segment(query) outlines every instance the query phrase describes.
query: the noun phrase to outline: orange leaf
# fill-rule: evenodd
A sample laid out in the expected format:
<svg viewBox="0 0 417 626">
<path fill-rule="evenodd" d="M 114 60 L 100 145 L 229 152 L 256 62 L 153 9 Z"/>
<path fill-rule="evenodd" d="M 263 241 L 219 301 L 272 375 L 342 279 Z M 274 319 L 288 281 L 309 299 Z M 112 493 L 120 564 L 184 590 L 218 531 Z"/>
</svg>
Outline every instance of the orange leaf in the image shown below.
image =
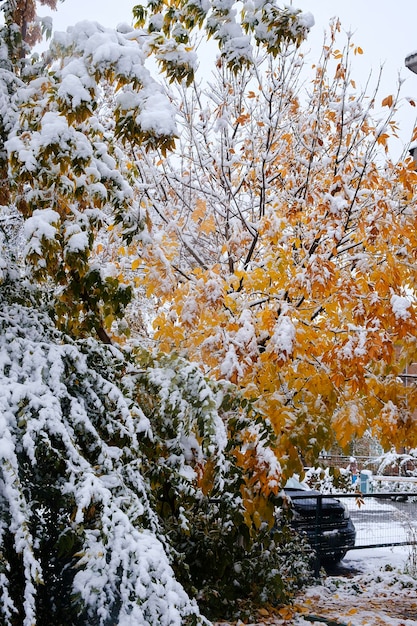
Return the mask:
<svg viewBox="0 0 417 626">
<path fill-rule="evenodd" d="M 377 139 L 377 143 L 382 145 L 386 145 L 387 141 L 388 138 L 389 140 L 389 135 L 385 133 L 382 133 Z"/>
<path fill-rule="evenodd" d="M 386 106 L 391 107 L 393 106 L 393 102 L 394 100 L 392 95 L 390 95 L 388 96 L 382 100 L 382 106 Z"/>
<path fill-rule="evenodd" d="M 291 607 L 284 607 L 280 609 L 279 608 L 278 613 L 284 620 L 288 620 L 293 618 L 294 614 L 294 612 Z"/>
<path fill-rule="evenodd" d="M 248 114 L 241 114 L 236 120 L 237 123 L 241 124 L 245 124 L 250 119 L 250 115 Z"/>
</svg>

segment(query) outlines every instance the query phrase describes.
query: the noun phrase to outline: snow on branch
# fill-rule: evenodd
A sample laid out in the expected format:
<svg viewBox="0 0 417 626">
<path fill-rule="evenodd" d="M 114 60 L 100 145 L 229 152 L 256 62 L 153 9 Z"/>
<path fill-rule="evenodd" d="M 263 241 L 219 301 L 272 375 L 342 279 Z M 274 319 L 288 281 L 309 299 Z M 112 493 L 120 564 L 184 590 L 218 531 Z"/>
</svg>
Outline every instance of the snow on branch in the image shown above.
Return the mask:
<svg viewBox="0 0 417 626">
<path fill-rule="evenodd" d="M 123 357 L 113 348 L 104 349 L 92 341 L 84 342 L 82 351 L 76 344 L 66 342 L 43 315 L 23 306 L 4 304 L 0 316 L 0 387 L 0 537 L 3 548 L 0 558 L 0 586 L 2 623 L 11 626 L 16 611 L 23 610 L 25 626 L 36 623 L 39 598 L 61 576 L 63 585 L 69 585 L 68 597 L 72 596 L 78 615 L 99 625 L 110 623 L 180 626 L 192 615 L 196 623 L 206 623 L 200 616 L 197 607 L 174 577 L 156 514 L 152 510 L 149 489 L 141 474 L 140 441 L 151 436 L 150 423 L 141 410 L 116 384 L 112 366 Z M 11 583 L 10 572 L 20 572 L 24 583 L 23 598 Z"/>
</svg>

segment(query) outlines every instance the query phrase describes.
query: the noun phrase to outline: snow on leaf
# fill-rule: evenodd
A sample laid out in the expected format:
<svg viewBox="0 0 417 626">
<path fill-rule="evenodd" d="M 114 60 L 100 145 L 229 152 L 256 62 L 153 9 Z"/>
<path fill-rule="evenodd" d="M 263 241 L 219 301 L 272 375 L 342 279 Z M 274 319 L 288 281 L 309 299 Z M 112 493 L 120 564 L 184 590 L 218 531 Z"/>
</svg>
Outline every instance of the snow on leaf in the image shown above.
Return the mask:
<svg viewBox="0 0 417 626">
<path fill-rule="evenodd" d="M 397 319 L 405 320 L 409 319 L 411 315 L 409 310 L 411 306 L 411 302 L 409 298 L 393 294 L 390 299 L 392 310 L 394 314 Z"/>
<path fill-rule="evenodd" d="M 150 432 L 150 423 L 139 408 L 113 381 L 114 376 L 110 363 L 123 357 L 116 349 L 104 350 L 93 341 L 88 341 L 78 347 L 56 332 L 47 317 L 21 305 L 9 305 L 3 300 L 0 322 L 0 427 L 0 540 L 14 547 L 1 555 L 5 570 L 0 577 L 1 614 L 8 625 L 14 609 L 14 593 L 8 580 L 10 568 L 17 568 L 13 553 L 23 558 L 24 624 L 33 624 L 36 619 L 36 600 L 41 584 L 53 585 L 41 555 L 46 545 L 55 540 L 62 551 L 56 564 L 56 573 L 67 558 L 73 573 L 68 580 L 70 595 L 78 594 L 87 619 L 102 626 L 110 620 L 119 624 L 145 623 L 154 626 L 181 626 L 187 617 L 193 615 L 197 623 L 207 623 L 199 615 L 198 608 L 175 579 L 166 552 L 167 546 L 161 542 L 159 522 L 149 503 L 148 488 L 141 474 L 139 438 Z M 78 545 L 78 554 L 67 553 L 72 544 L 65 541 L 66 536 Z M 102 363 L 97 369 L 91 367 L 90 360 Z M 48 560 L 58 558 L 48 551 Z"/>
<path fill-rule="evenodd" d="M 272 352 L 277 355 L 280 360 L 285 360 L 292 354 L 296 335 L 296 330 L 293 322 L 288 316 L 283 315 L 278 321 L 275 327 L 270 341 L 268 347 L 268 352 Z"/>
</svg>

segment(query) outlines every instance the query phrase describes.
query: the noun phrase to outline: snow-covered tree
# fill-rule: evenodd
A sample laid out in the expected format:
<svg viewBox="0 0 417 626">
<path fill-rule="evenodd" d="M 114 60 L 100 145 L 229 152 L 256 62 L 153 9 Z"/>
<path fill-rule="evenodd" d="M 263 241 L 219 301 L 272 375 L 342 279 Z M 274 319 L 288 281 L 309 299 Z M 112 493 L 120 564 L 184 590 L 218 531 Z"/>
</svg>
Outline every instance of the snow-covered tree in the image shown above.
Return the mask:
<svg viewBox="0 0 417 626">
<path fill-rule="evenodd" d="M 363 54 L 348 35 L 342 50 L 336 48 L 341 24 L 334 22 L 307 90 L 301 88 L 306 79 L 302 52 L 288 41 L 277 57 L 260 49 L 251 62 L 236 67 L 220 56 L 214 76 L 207 84 L 194 82 L 180 88 L 177 99 L 182 130 L 175 154 L 166 159 L 131 151 L 142 182 L 142 201 L 149 213 L 148 224 L 151 244 L 130 252 L 146 288 L 163 303 L 154 322 L 155 337 L 167 352 L 174 350 L 200 363 L 210 375 L 236 382 L 272 424 L 277 435 L 279 459 L 290 472 L 314 461 L 323 447 L 330 447 L 335 439 L 343 446 L 370 429 L 388 450 L 392 445 L 416 446 L 417 387 L 405 385 L 400 375 L 406 365 L 416 360 L 416 171 L 410 157 L 393 164 L 387 149 L 390 136 L 397 132 L 394 117 L 400 95 L 379 96 L 377 88 L 368 94 L 358 90 L 350 69 L 350 58 Z"/>
<path fill-rule="evenodd" d="M 114 140 L 140 142 L 142 146 L 159 145 L 163 151 L 173 145 L 175 130 L 173 109 L 159 86 L 144 67 L 144 56 L 133 32 L 126 34 L 103 28 L 97 24 L 84 22 L 55 38 L 48 60 L 49 72 L 41 63 L 22 63 L 19 79 L 23 83 L 13 98 L 13 105 L 19 112 L 8 134 L 7 147 L 10 157 L 12 177 L 10 187 L 17 210 L 25 219 L 25 261 L 34 281 L 48 281 L 55 293 L 57 322 L 75 335 L 94 331 L 103 339 L 114 318 L 121 315 L 130 295 L 129 286 L 120 284 L 112 264 L 97 263 L 91 255 L 98 228 L 121 221 L 126 232 L 141 230 L 142 216 L 133 196 L 128 173 L 123 163 L 123 153 Z M 107 88 L 113 95 L 100 116 L 102 97 Z"/>
<path fill-rule="evenodd" d="M 30 49 L 49 24 L 38 19 L 35 0 L 2 0 L 0 8 L 4 19 L 0 27 L 0 462 L 0 620 L 6 626 L 43 624 L 180 626 L 208 623 L 191 597 L 197 590 L 185 574 L 191 562 L 196 578 L 203 565 L 190 561 L 195 547 L 210 539 L 211 529 L 201 530 L 205 519 L 210 519 L 225 543 L 224 585 L 265 598 L 283 591 L 277 551 L 268 550 L 275 540 L 270 533 L 273 503 L 279 489 L 280 466 L 273 452 L 274 436 L 266 422 L 246 419 L 242 411 L 244 401 L 230 385 L 209 383 L 197 367 L 174 355 L 170 359 L 110 345 L 132 293 L 127 277 L 105 253 L 113 240 L 127 246 L 150 237 L 145 227 L 147 216 L 137 191 L 138 181 L 127 149 L 159 150 L 163 156 L 175 146 L 175 106 L 144 66 L 145 56 L 157 46 L 159 57 L 172 67 L 173 49 L 170 33 L 174 15 L 158 40 L 154 29 L 105 29 L 98 24 L 82 22 L 55 37 L 47 55 L 39 59 Z M 192 520 L 199 506 L 207 506 L 210 496 L 224 497 L 221 514 L 199 515 L 198 531 L 191 540 Z M 290 11 L 279 37 L 299 38 L 305 30 Z M 218 22 L 231 8 L 210 2 L 203 11 Z M 231 582 L 229 575 L 236 544 L 249 569 L 239 565 Z M 206 593 L 215 593 L 213 569 L 200 582 Z M 271 26 L 281 13 L 270 3 L 265 6 Z M 195 8 L 182 3 L 186 28 Z M 265 581 L 260 574 L 268 563 L 271 573 Z M 170 75 L 182 79 L 181 64 Z M 237 463 L 243 445 L 246 451 L 244 463 Z M 54 9 L 56 0 L 41 0 Z M 298 559 L 296 566 L 302 575 L 304 565 Z"/>
</svg>

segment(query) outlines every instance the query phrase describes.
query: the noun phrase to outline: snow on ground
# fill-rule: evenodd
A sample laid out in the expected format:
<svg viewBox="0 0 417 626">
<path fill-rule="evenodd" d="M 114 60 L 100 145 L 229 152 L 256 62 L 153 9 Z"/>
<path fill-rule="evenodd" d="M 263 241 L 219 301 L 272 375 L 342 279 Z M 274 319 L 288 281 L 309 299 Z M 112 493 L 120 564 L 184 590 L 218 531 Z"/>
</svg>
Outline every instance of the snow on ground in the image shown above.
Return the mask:
<svg viewBox="0 0 417 626">
<path fill-rule="evenodd" d="M 392 567 L 393 569 L 403 571 L 406 567 L 410 554 L 411 546 L 394 546 L 396 547 L 374 548 L 368 548 L 357 550 L 352 550 L 348 552 L 342 562 L 344 568 L 362 573 L 373 573 L 380 570 Z"/>
<path fill-rule="evenodd" d="M 265 615 L 258 622 L 252 622 L 251 626 L 305 626 L 313 624 L 335 626 L 417 626 L 417 545 L 411 546 L 401 546 L 374 548 L 366 547 L 349 551 L 341 563 L 327 569 L 319 579 L 296 598 L 292 606 L 283 608 L 273 615 L 264 610 Z M 373 499 L 365 499 L 359 507 L 356 499 L 345 498 L 357 531 L 356 546 L 405 541 L 409 537 L 417 538 L 417 524 L 415 504 Z M 224 626 L 242 626 L 248 622 L 218 622 Z"/>
<path fill-rule="evenodd" d="M 325 624 L 333 626 L 417 626 L 417 572 L 415 568 L 413 577 L 406 571 L 412 569 L 417 567 L 417 548 L 402 546 L 398 547 L 365 549 L 350 551 L 340 565 L 298 596 L 292 606 L 283 608 L 275 615 L 266 615 L 256 622 L 252 622 L 252 626 L 306 626 Z M 242 626 L 248 622 L 219 622 L 218 626 L 236 625 Z"/>
<path fill-rule="evenodd" d="M 302 626 L 307 622 L 303 616 L 306 612 L 311 616 L 321 616 L 340 625 L 361 626 L 369 625 L 410 626 L 417 626 L 417 590 L 416 551 L 411 547 L 376 548 L 350 551 L 342 562 L 339 573 L 331 573 L 319 584 L 309 588 L 297 599 L 295 604 L 300 615 L 295 614 L 293 621 L 287 623 Z"/>
</svg>

